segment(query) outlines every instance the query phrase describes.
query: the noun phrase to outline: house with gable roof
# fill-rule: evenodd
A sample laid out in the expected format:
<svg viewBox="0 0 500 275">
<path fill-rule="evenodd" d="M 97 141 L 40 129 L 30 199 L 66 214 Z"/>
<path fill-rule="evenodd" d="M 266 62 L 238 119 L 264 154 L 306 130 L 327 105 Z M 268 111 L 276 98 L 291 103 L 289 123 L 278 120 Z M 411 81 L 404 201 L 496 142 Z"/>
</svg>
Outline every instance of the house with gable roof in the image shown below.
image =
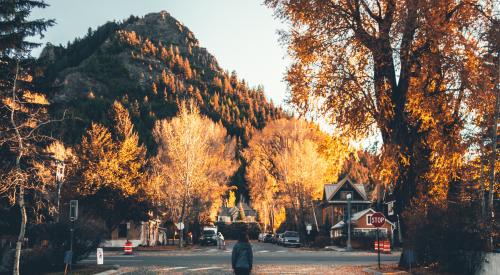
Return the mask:
<svg viewBox="0 0 500 275">
<path fill-rule="evenodd" d="M 317 221 L 322 225 L 327 224 L 331 226 L 336 224 L 344 219 L 347 214 L 347 210 L 348 204 L 347 195 L 351 193 L 351 214 L 356 213 L 364 210 L 370 208 L 371 202 L 367 195 L 364 184 L 355 182 L 347 176 L 334 184 L 325 184 L 322 200 L 319 205 L 321 210 L 321 221 Z"/>
<path fill-rule="evenodd" d="M 251 223 L 252 222 L 256 222 L 257 212 L 241 199 L 237 206 L 231 207 L 224 206 L 220 208 L 217 217 L 217 222 L 230 223 L 240 221 Z M 243 220 L 239 220 L 242 213 L 244 218 Z"/>
<path fill-rule="evenodd" d="M 350 222 L 352 227 L 353 238 L 360 236 L 368 236 L 370 235 L 375 236 L 376 227 L 372 225 L 371 218 L 376 211 L 371 208 L 369 208 L 352 214 Z M 377 230 L 379 230 L 380 238 L 384 239 L 387 238 L 392 239 L 395 228 L 395 224 L 387 220 L 382 227 Z M 341 237 L 343 233 L 344 227 L 346 223 L 344 221 L 340 221 L 332 227 L 331 230 L 331 236 L 334 238 Z"/>
</svg>

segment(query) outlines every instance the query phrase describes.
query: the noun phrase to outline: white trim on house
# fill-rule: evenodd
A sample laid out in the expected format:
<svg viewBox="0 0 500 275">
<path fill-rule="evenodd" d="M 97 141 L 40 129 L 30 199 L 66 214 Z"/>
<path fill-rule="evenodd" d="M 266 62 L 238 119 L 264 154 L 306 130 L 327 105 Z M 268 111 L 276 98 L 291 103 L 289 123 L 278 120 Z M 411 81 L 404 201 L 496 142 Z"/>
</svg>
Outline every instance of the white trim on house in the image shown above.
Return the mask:
<svg viewBox="0 0 500 275">
<path fill-rule="evenodd" d="M 372 214 L 377 212 L 373 208 L 369 208 L 352 214 L 352 216 L 350 220 L 351 223 L 357 222 L 359 219 L 365 215 L 366 215 L 367 218 L 369 214 L 370 215 L 374 215 Z M 344 221 L 339 221 L 339 222 L 331 227 L 331 230 L 333 230 L 341 228 L 344 226 Z M 387 223 L 392 226 L 392 227 L 394 231 L 395 225 L 395 224 L 386 219 L 386 223 Z"/>
<path fill-rule="evenodd" d="M 331 201 L 331 200 L 340 189 L 348 182 L 353 188 L 363 199 L 368 200 L 368 198 L 366 194 L 366 189 L 365 191 L 364 188 L 363 184 L 359 184 L 364 189 L 360 191 L 360 186 L 359 187 L 357 182 L 356 184 L 349 176 L 347 176 L 343 178 L 343 179 L 332 185 L 334 189 L 332 193 L 328 198 L 327 196 L 327 201 Z M 342 202 L 346 202 L 344 201 L 339 201 Z"/>
<path fill-rule="evenodd" d="M 354 231 L 376 231 L 378 229 L 376 228 L 375 227 L 369 228 L 359 228 L 358 227 L 351 229 Z M 380 231 L 385 232 L 386 232 L 386 234 L 388 229 L 386 228 L 380 227 L 382 228 L 378 228 Z"/>
<path fill-rule="evenodd" d="M 123 248 L 125 243 L 128 240 L 126 239 L 115 239 L 111 240 L 106 240 L 101 243 L 102 248 L 103 247 L 111 248 L 119 248 L 119 247 Z M 137 239 L 129 239 L 129 240 L 132 244 L 133 247 L 137 247 L 141 245 L 143 245 L 143 240 Z"/>
</svg>

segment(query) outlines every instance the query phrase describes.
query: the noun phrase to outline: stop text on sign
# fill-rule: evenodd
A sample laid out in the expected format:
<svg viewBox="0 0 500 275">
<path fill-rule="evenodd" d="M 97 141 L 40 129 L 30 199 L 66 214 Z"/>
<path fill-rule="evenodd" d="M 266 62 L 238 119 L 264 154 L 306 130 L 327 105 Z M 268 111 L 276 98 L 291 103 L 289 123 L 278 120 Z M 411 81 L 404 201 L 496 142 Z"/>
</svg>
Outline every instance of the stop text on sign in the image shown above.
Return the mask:
<svg viewBox="0 0 500 275">
<path fill-rule="evenodd" d="M 385 217 L 382 213 L 378 212 L 375 213 L 371 215 L 368 215 L 368 224 L 370 224 L 374 226 L 375 227 L 380 227 L 384 225 L 385 223 Z"/>
</svg>

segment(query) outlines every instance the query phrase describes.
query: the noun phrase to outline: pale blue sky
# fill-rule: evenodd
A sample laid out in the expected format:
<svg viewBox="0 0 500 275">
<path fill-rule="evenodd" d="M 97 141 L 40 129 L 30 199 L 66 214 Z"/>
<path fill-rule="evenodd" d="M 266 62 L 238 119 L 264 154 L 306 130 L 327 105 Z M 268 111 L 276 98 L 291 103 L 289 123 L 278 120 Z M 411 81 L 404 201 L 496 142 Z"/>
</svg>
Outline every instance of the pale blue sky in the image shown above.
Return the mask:
<svg viewBox="0 0 500 275">
<path fill-rule="evenodd" d="M 57 25 L 48 30 L 42 43 L 48 42 L 65 45 L 67 41 L 85 35 L 89 26 L 94 29 L 108 21 L 126 19 L 132 14 L 142 16 L 148 13 L 165 10 L 189 28 L 199 40 L 202 47 L 206 47 L 217 59 L 221 67 L 229 71 L 234 70 L 252 86 L 263 85 L 267 96 L 279 105 L 283 105 L 283 101 L 286 96 L 286 83 L 282 80 L 289 62 L 286 58 L 286 50 L 278 41 L 277 29 L 286 29 L 279 21 L 273 17 L 273 12 L 262 4 L 263 0 L 111 0 L 46 0 L 51 6 L 43 10 L 36 10 L 32 13 L 34 18 L 56 18 Z M 37 49 L 33 53 L 36 57 L 42 49 Z"/>
</svg>

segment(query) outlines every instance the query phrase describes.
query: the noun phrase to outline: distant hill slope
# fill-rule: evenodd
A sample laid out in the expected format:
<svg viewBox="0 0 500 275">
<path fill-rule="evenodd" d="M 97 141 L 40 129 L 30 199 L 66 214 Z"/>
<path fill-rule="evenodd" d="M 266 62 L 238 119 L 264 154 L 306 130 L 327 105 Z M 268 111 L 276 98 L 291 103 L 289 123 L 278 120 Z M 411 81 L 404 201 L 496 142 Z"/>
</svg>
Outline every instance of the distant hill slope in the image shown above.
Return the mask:
<svg viewBox="0 0 500 275">
<path fill-rule="evenodd" d="M 283 111 L 267 101 L 261 88 L 251 88 L 234 73 L 229 73 L 220 68 L 215 58 L 204 48 L 200 47 L 198 41 L 190 30 L 164 11 L 150 14 L 141 18 L 132 16 L 121 23 L 110 22 L 87 34 L 84 38 L 78 39 L 64 47 L 49 45 L 45 47 L 38 61 L 41 73 L 36 78 L 37 84 L 46 89 L 52 101 L 51 112 L 55 115 L 67 110 L 70 118 L 54 128 L 69 144 L 78 142 L 91 121 L 98 121 L 110 127 L 108 112 L 114 100 L 119 100 L 130 111 L 135 127 L 150 153 L 154 153 L 155 146 L 151 134 L 155 120 L 174 116 L 177 112 L 177 105 L 180 100 L 193 98 L 199 105 L 201 112 L 215 121 L 221 121 L 230 134 L 239 138 L 241 147 L 245 147 L 253 130 L 264 128 L 266 121 L 287 116 Z M 242 168 L 238 177 L 242 181 Z"/>
</svg>

